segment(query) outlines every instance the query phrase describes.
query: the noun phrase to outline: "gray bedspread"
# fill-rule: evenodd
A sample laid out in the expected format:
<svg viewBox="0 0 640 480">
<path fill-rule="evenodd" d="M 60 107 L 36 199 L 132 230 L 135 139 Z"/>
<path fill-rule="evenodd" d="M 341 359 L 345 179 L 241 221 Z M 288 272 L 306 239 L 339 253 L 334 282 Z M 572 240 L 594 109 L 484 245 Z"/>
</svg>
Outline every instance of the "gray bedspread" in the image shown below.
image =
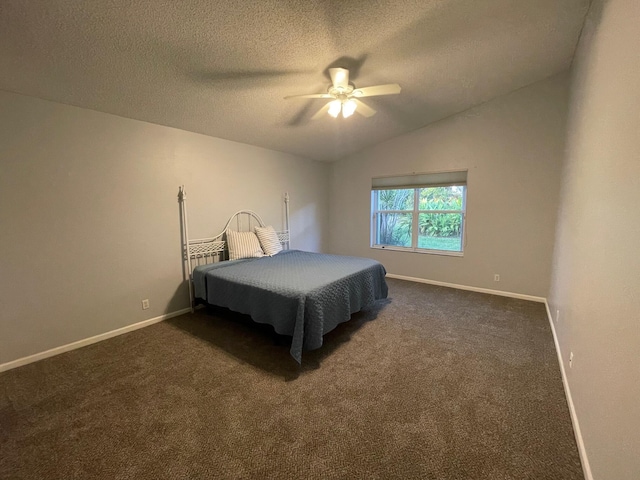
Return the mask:
<svg viewBox="0 0 640 480">
<path fill-rule="evenodd" d="M 234 311 L 250 315 L 255 322 L 271 324 L 277 333 L 293 337 L 290 352 L 294 359 L 301 363 L 303 349 L 310 350 L 322 346 L 323 336 L 339 324 L 348 320 L 352 314 L 387 296 L 388 290 L 385 278 L 386 272 L 383 266 L 375 260 L 357 257 L 331 255 L 289 250 L 270 257 L 222 262 L 210 265 L 196 267 L 193 278 L 196 297 L 213 305 L 225 307 Z"/>
</svg>

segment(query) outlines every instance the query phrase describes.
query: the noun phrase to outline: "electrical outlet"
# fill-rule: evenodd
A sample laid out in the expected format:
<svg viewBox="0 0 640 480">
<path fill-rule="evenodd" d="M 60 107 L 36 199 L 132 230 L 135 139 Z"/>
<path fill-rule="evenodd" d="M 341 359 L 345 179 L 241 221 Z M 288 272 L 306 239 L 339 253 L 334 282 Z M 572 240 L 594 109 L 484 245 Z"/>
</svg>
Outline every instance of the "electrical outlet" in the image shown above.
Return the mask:
<svg viewBox="0 0 640 480">
<path fill-rule="evenodd" d="M 494 274 L 494 280 L 495 282 L 499 282 L 500 280 L 500 275 L 498 274 Z"/>
<path fill-rule="evenodd" d="M 569 367 L 572 368 L 573 354 L 573 352 L 570 352 L 569 361 Z"/>
<path fill-rule="evenodd" d="M 149 301 L 148 299 L 143 299 L 142 302 L 142 309 L 144 310 L 149 309 L 150 306 Z"/>
<path fill-rule="evenodd" d="M 558 308 L 556 311 L 556 315 L 555 319 L 556 323 L 558 323 L 560 318 L 560 311 Z"/>
</svg>

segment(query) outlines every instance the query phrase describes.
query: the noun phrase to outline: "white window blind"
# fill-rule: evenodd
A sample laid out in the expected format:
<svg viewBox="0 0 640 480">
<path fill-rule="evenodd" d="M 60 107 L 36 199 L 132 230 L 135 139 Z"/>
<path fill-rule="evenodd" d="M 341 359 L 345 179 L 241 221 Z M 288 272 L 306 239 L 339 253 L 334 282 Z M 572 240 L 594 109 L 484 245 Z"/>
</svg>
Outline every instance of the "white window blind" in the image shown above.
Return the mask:
<svg viewBox="0 0 640 480">
<path fill-rule="evenodd" d="M 402 189 L 409 188 L 432 187 L 441 186 L 462 185 L 466 185 L 467 181 L 467 170 L 416 174 L 411 174 L 399 176 L 392 176 L 372 178 L 372 190 Z"/>
</svg>

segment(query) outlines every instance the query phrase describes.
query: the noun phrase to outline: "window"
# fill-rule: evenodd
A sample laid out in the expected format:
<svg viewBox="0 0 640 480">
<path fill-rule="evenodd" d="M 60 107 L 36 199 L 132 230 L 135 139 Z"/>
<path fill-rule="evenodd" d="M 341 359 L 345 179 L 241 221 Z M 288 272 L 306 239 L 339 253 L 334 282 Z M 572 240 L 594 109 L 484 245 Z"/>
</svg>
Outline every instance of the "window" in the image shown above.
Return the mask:
<svg viewBox="0 0 640 480">
<path fill-rule="evenodd" d="M 374 178 L 372 182 L 372 247 L 442 254 L 459 255 L 463 253 L 466 200 L 466 171 L 457 171 L 395 177 Z"/>
</svg>

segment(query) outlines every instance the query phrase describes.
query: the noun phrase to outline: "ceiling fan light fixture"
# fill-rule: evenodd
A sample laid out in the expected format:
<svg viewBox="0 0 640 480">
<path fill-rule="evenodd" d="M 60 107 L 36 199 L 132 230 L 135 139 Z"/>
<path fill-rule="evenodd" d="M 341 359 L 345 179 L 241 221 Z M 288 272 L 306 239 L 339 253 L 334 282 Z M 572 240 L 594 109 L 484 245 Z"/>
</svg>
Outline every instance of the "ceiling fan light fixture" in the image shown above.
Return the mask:
<svg viewBox="0 0 640 480">
<path fill-rule="evenodd" d="M 329 115 L 333 117 L 333 118 L 337 118 L 342 108 L 342 103 L 338 100 L 334 100 L 329 103 L 329 107 L 328 111 Z"/>
<path fill-rule="evenodd" d="M 349 98 L 342 106 L 342 113 L 344 118 L 347 118 L 351 116 L 355 111 L 357 107 L 357 106 L 356 102 L 350 99 Z"/>
<path fill-rule="evenodd" d="M 356 112 L 365 117 L 370 117 L 375 115 L 376 111 L 365 103 L 360 100 L 360 97 L 370 97 L 374 96 L 399 94 L 401 90 L 400 84 L 391 84 L 377 85 L 366 87 L 356 89 L 355 85 L 349 83 L 349 70 L 345 68 L 329 68 L 329 73 L 332 81 L 328 88 L 326 93 L 299 95 L 284 97 L 286 98 L 333 99 L 320 108 L 311 118 L 315 120 L 323 117 L 325 113 L 329 113 L 330 117 L 337 118 L 342 111 L 342 115 L 345 119 L 351 116 Z"/>
</svg>

